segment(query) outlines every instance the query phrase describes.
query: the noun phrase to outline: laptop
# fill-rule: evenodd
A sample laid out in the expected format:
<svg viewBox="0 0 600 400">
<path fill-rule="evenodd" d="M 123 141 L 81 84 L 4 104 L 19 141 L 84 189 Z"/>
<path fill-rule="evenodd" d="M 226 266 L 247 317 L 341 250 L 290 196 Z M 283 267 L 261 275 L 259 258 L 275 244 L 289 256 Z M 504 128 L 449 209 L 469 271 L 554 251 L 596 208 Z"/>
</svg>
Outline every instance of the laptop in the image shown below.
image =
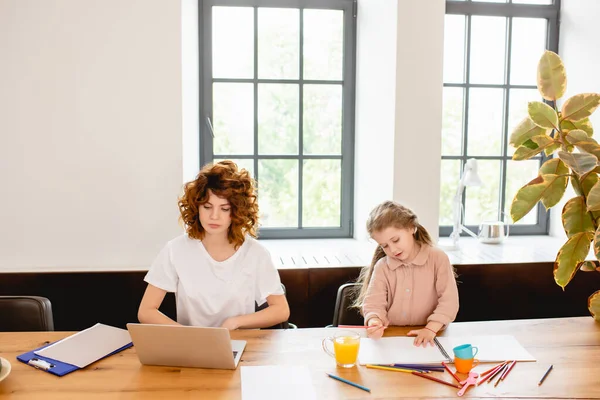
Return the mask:
<svg viewBox="0 0 600 400">
<path fill-rule="evenodd" d="M 231 340 L 229 330 L 225 328 L 211 328 L 186 326 L 127 323 L 127 327 L 141 363 L 147 365 L 157 365 L 166 366 L 223 369 L 236 369 L 246 345 L 246 341 L 240 340 Z"/>
</svg>

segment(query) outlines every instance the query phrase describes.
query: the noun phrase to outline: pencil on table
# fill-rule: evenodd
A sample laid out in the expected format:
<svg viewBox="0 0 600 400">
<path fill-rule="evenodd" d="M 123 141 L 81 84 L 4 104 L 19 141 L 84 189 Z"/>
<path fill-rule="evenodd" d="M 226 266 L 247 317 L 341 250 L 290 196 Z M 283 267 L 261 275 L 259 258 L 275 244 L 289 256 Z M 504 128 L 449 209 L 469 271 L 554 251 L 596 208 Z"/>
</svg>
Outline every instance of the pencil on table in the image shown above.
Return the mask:
<svg viewBox="0 0 600 400">
<path fill-rule="evenodd" d="M 503 372 L 504 372 L 505 368 L 507 368 L 508 364 L 505 364 L 497 370 L 492 374 L 490 374 L 491 376 L 487 383 L 489 383 L 488 384 L 492 382 L 496 376 L 500 377 Z"/>
<path fill-rule="evenodd" d="M 442 364 L 444 367 L 451 375 L 459 384 L 459 386 L 461 381 L 458 377 L 447 365 L 445 362 L 442 362 Z"/>
<path fill-rule="evenodd" d="M 538 385 L 539 387 L 542 384 L 550 372 L 553 368 L 553 365 L 550 365 L 550 366 L 539 382 Z"/>
<path fill-rule="evenodd" d="M 391 364 L 393 365 L 385 364 L 373 364 L 377 366 L 390 368 L 404 370 L 416 371 L 422 373 L 429 373 L 432 371 L 424 369 L 410 366 L 406 366 Z"/>
<path fill-rule="evenodd" d="M 503 371 L 504 372 L 502 372 L 494 385 L 494 387 L 497 387 L 500 382 L 505 378 L 510 370 L 514 365 L 516 362 L 517 361 L 512 361 L 507 364 L 506 363 Z"/>
<path fill-rule="evenodd" d="M 356 383 L 337 376 L 329 373 L 326 373 L 329 377 L 339 381 L 355 387 L 368 392 L 372 392 L 371 391 L 370 389 L 366 387 Z"/>
<path fill-rule="evenodd" d="M 400 368 L 394 367 L 377 365 L 367 364 L 367 368 L 373 369 L 388 370 L 386 371 L 402 372 L 409 373 L 416 372 L 413 370 Z"/>
<path fill-rule="evenodd" d="M 496 371 L 494 370 L 498 369 L 497 368 L 502 366 L 504 365 L 509 361 L 505 361 L 501 363 L 480 374 L 480 378 L 482 378 L 491 373 Z"/>
<path fill-rule="evenodd" d="M 494 376 L 495 376 L 498 371 L 503 368 L 506 363 L 503 363 L 497 366 L 489 373 L 482 379 L 481 378 L 477 384 L 477 386 L 478 386 L 492 378 Z"/>
<path fill-rule="evenodd" d="M 432 376 L 427 375 L 416 372 L 412 372 L 412 374 L 424 378 L 443 384 L 460 389 L 462 387 L 458 385 L 450 382 L 449 382 L 436 378 Z"/>
</svg>

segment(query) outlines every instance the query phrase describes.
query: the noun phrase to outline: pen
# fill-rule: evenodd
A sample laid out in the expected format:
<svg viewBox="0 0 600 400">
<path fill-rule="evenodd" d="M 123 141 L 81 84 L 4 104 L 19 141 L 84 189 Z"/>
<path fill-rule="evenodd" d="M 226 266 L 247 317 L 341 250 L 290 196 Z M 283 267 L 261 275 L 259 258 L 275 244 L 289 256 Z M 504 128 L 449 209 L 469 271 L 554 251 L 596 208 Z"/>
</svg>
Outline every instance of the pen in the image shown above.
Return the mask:
<svg viewBox="0 0 600 400">
<path fill-rule="evenodd" d="M 550 372 L 553 368 L 553 365 L 550 365 L 550 366 L 539 382 L 538 385 L 539 387 L 542 384 Z"/>
<path fill-rule="evenodd" d="M 326 373 L 329 377 L 339 381 L 350 385 L 368 392 L 372 392 L 371 391 L 370 389 L 366 387 L 350 381 L 340 377 L 336 376 L 332 374 Z"/>
</svg>

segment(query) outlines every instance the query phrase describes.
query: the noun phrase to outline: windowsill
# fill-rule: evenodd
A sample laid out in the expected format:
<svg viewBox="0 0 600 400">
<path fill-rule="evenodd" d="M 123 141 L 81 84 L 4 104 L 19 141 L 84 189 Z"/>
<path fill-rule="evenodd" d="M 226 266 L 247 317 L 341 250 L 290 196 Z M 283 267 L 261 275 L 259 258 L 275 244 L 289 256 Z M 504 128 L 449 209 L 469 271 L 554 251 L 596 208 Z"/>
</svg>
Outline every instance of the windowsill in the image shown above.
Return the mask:
<svg viewBox="0 0 600 400">
<path fill-rule="evenodd" d="M 351 239 L 299 239 L 297 240 L 260 240 L 270 252 L 276 267 L 282 269 L 334 268 L 353 267 L 361 267 L 369 264 L 372 257 L 375 246 L 374 242 Z M 523 263 L 554 262 L 557 253 L 564 243 L 565 239 L 546 236 L 516 236 L 507 238 L 502 244 L 482 244 L 476 239 L 469 237 L 460 237 L 458 250 L 444 250 L 448 255 L 452 264 L 459 265 L 502 264 Z M 0 268 L 0 273 L 39 273 L 52 272 L 59 273 L 82 272 L 92 273 L 99 272 L 124 272 L 147 271 L 148 265 L 127 267 L 110 266 L 105 268 L 92 266 L 71 267 L 49 266 Z M 441 238 L 439 245 L 442 246 L 450 243 L 448 238 Z M 594 258 L 592 253 L 590 259 Z"/>
</svg>

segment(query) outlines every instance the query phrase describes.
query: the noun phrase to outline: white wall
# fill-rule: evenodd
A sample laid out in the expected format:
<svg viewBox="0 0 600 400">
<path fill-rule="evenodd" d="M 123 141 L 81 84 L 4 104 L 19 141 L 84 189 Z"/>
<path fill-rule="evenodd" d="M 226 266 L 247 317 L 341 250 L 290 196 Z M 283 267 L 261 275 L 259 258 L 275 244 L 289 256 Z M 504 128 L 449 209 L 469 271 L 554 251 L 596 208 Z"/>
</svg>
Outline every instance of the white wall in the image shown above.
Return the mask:
<svg viewBox="0 0 600 400">
<path fill-rule="evenodd" d="M 434 239 L 438 237 L 439 195 L 442 112 L 444 24 L 445 0 L 365 0 L 358 3 L 356 142 L 356 158 L 355 237 L 362 240 L 366 235 L 365 222 L 369 212 L 375 205 L 384 200 L 393 199 L 413 209 Z"/>
<path fill-rule="evenodd" d="M 163 0 L 53 0 L 1 0 L 0 6 L 0 182 L 2 195 L 0 199 L 0 268 L 38 266 L 129 267 L 149 264 L 166 240 L 178 233 L 176 200 L 182 184 L 181 6 L 179 1 Z"/>
<path fill-rule="evenodd" d="M 562 0 L 561 7 L 561 20 L 559 44 L 559 53 L 565 65 L 567 74 L 567 91 L 563 101 L 576 94 L 593 92 L 600 93 L 600 47 L 598 43 L 598 22 L 600 18 L 600 0 Z M 566 238 L 560 218 L 564 202 L 575 195 L 570 187 L 562 202 L 551 210 L 551 235 Z M 596 110 L 590 119 L 596 131 L 594 137 L 599 141 L 600 121 L 600 111 Z"/>
</svg>

